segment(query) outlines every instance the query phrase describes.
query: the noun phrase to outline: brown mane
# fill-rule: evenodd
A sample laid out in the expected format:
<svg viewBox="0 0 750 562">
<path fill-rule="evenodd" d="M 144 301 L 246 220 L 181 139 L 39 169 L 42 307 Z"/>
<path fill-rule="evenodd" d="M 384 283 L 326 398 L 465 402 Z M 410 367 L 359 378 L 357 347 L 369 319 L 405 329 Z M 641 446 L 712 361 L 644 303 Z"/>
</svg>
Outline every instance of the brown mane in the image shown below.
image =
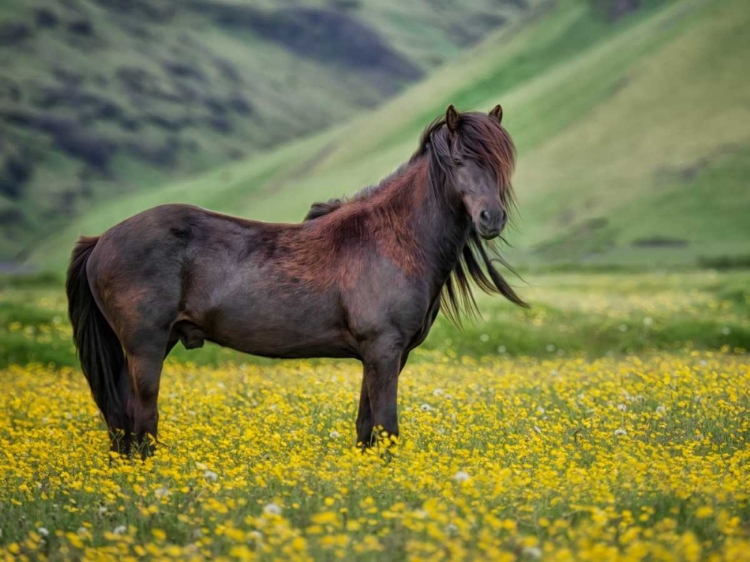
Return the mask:
<svg viewBox="0 0 750 562">
<path fill-rule="evenodd" d="M 363 188 L 349 198 L 337 198 L 313 204 L 305 217 L 306 223 L 331 215 L 329 228 L 337 229 L 338 217 L 344 222 L 352 209 L 357 208 L 363 211 L 380 207 L 387 213 L 388 206 L 382 206 L 383 202 L 396 195 L 403 197 L 404 188 L 409 187 L 412 169 L 420 162 L 428 162 L 428 192 L 441 199 L 447 198 L 450 192 L 443 187 L 452 180 L 454 156 L 460 154 L 496 171 L 499 195 L 510 218 L 515 210 L 515 201 L 511 178 L 515 165 L 515 146 L 509 134 L 499 121 L 483 113 L 468 112 L 461 114 L 457 135 L 448 130 L 444 116 L 435 120 L 424 130 L 417 149 L 408 162 L 378 184 Z M 441 305 L 445 313 L 454 323 L 460 324 L 460 314 L 477 315 L 478 311 L 471 285 L 472 280 L 483 292 L 500 294 L 517 305 L 528 306 L 513 290 L 494 266 L 495 261 L 516 273 L 500 255 L 496 244 L 483 240 L 472 227 L 468 240 L 441 293 Z M 403 261 L 405 252 L 419 253 L 419 246 L 407 236 L 397 236 L 402 243 L 409 242 L 398 252 L 399 262 Z M 404 224 L 403 217 L 401 221 L 391 219 L 386 222 L 392 225 Z M 417 255 L 411 255 L 410 265 L 414 266 Z"/>
</svg>

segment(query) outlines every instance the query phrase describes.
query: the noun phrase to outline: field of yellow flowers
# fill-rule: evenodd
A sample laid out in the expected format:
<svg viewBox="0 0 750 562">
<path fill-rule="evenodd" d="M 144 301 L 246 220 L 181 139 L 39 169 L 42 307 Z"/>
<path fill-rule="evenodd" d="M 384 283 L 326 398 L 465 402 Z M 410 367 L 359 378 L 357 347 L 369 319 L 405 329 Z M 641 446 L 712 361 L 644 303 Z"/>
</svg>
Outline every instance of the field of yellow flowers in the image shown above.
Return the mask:
<svg viewBox="0 0 750 562">
<path fill-rule="evenodd" d="M 726 350 L 647 353 L 589 360 L 573 357 L 472 359 L 434 351 L 404 370 L 400 392 L 401 440 L 388 448 L 384 443 L 364 454 L 354 448 L 354 425 L 360 373 L 356 363 L 316 362 L 203 366 L 171 362 L 162 381 L 160 446 L 155 457 L 145 462 L 110 458 L 104 429 L 79 370 L 36 365 L 10 366 L 0 371 L 0 559 L 93 559 L 117 558 L 305 560 L 750 560 L 750 373 L 747 356 Z"/>
</svg>

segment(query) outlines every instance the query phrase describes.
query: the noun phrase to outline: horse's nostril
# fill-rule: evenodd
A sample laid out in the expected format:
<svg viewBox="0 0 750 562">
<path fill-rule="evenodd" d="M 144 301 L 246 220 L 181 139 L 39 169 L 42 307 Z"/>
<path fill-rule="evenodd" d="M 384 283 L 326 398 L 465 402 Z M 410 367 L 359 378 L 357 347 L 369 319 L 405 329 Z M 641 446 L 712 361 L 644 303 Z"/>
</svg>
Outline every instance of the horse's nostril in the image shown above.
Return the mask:
<svg viewBox="0 0 750 562">
<path fill-rule="evenodd" d="M 486 223 L 490 221 L 490 214 L 487 210 L 483 210 L 480 214 L 480 220 L 482 223 Z"/>
</svg>

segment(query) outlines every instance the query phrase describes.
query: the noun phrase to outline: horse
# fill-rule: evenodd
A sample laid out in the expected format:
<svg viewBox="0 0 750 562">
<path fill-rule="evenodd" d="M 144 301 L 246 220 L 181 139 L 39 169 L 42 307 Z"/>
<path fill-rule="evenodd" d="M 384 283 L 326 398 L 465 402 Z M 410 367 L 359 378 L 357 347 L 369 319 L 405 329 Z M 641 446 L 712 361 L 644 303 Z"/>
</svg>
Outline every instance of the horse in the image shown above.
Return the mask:
<svg viewBox="0 0 750 562">
<path fill-rule="evenodd" d="M 112 451 L 129 456 L 132 447 L 148 457 L 157 443 L 158 399 L 163 362 L 178 341 L 191 350 L 208 341 L 246 353 L 273 358 L 355 358 L 364 366 L 356 424 L 357 444 L 367 448 L 381 435 L 398 436 L 397 395 L 398 379 L 411 351 L 424 341 L 440 310 L 460 325 L 460 315 L 478 313 L 471 282 L 486 292 L 500 294 L 517 305 L 527 306 L 495 268 L 497 262 L 507 266 L 492 244 L 501 234 L 515 205 L 511 177 L 515 162 L 515 146 L 503 125 L 500 105 L 488 113 L 459 112 L 452 106 L 424 130 L 415 154 L 392 175 L 348 198 L 313 204 L 303 222 L 286 224 L 253 221 L 182 204 L 159 205 L 118 223 L 98 237 L 81 237 L 73 250 L 66 281 L 69 314 L 81 367 L 109 431 Z"/>
</svg>

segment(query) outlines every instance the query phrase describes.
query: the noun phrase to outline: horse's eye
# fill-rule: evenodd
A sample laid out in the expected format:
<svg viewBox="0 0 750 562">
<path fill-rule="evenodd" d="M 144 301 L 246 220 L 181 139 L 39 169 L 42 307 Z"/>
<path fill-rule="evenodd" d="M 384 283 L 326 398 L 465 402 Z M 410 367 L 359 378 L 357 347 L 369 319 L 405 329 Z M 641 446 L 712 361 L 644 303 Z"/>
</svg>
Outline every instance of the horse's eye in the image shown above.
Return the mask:
<svg viewBox="0 0 750 562">
<path fill-rule="evenodd" d="M 465 166 L 463 162 L 459 160 L 455 160 L 454 162 L 454 166 L 458 168 Z"/>
</svg>

